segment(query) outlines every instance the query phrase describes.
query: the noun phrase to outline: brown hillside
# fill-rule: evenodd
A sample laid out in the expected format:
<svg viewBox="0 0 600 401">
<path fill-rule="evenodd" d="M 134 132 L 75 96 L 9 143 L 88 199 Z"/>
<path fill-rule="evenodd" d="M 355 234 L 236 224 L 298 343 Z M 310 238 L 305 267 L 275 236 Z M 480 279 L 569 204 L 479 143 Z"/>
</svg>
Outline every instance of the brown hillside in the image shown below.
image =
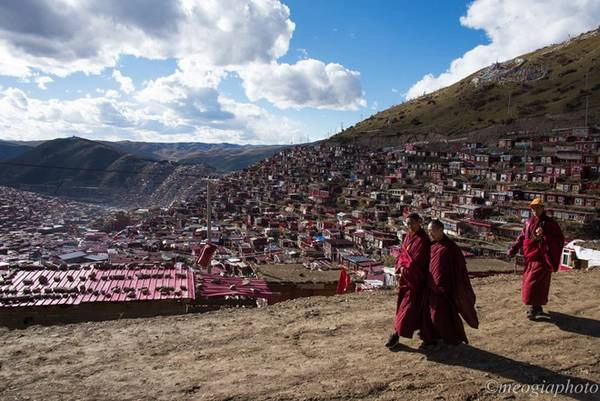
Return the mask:
<svg viewBox="0 0 600 401">
<path fill-rule="evenodd" d="M 1 330 L 0 400 L 44 399 L 49 400 L 396 400 L 468 400 L 531 399 L 529 394 L 491 394 L 485 389 L 501 383 L 523 384 L 546 383 L 600 383 L 600 271 L 555 274 L 549 307 L 552 321 L 527 321 L 519 297 L 519 277 L 501 276 L 474 280 L 481 325 L 479 330 L 468 329 L 470 344 L 426 354 L 416 352 L 417 340 L 405 341 L 408 346 L 399 352 L 389 352 L 383 345 L 391 325 L 395 299 L 392 292 L 376 292 L 326 298 L 322 297 L 299 299 L 261 309 L 245 310 L 226 310 L 204 314 L 47 327 L 32 327 L 25 330 Z M 541 395 L 536 399 L 565 399 L 561 396 Z M 599 399 L 576 394 L 569 399 Z"/>
</svg>

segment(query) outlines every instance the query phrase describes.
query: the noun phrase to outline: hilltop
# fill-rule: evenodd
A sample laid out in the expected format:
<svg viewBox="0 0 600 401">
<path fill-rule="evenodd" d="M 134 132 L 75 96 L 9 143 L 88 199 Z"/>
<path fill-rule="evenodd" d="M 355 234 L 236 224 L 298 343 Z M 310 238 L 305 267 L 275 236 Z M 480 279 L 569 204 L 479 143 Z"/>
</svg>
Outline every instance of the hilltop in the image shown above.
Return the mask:
<svg viewBox="0 0 600 401">
<path fill-rule="evenodd" d="M 181 166 L 171 162 L 140 158 L 124 152 L 106 144 L 76 137 L 47 141 L 11 159 L 6 160 L 0 173 L 0 184 L 38 192 L 116 203 L 120 203 L 143 199 L 153 195 L 167 179 L 171 190 L 176 192 L 180 189 L 188 188 L 190 183 L 194 181 L 192 177 L 181 180 L 169 180 L 171 176 L 184 172 L 188 174 L 192 173 L 197 175 L 210 173 L 211 169 L 204 165 L 188 166 Z M 159 203 L 168 202 L 170 199 L 155 199 Z"/>
<path fill-rule="evenodd" d="M 375 147 L 388 146 L 417 141 L 437 141 L 454 138 L 467 137 L 483 142 L 492 141 L 504 133 L 519 130 L 539 130 L 558 127 L 584 125 L 586 96 L 589 96 L 589 121 L 591 125 L 600 123 L 600 30 L 594 30 L 560 44 L 546 47 L 501 63 L 496 63 L 477 72 L 450 86 L 380 112 L 330 138 L 332 142 L 356 142 Z"/>
<path fill-rule="evenodd" d="M 467 329 L 470 344 L 426 354 L 416 352 L 417 340 L 404 341 L 408 346 L 397 352 L 389 352 L 383 345 L 392 323 L 395 295 L 390 291 L 298 299 L 259 309 L 222 310 L 204 314 L 151 318 L 48 327 L 31 327 L 25 330 L 0 329 L 3 358 L 0 370 L 0 399 L 93 400 L 249 400 L 398 400 L 465 400 L 532 399 L 532 394 L 491 394 L 485 389 L 508 383 L 515 384 L 600 382 L 600 308 L 598 304 L 600 271 L 576 272 L 555 274 L 548 309 L 552 320 L 532 322 L 526 320 L 519 296 L 520 277 L 498 276 L 473 280 L 481 324 L 480 330 Z M 575 393 L 569 399 L 594 399 Z M 548 395 L 540 395 L 539 399 L 555 399 Z"/>
</svg>

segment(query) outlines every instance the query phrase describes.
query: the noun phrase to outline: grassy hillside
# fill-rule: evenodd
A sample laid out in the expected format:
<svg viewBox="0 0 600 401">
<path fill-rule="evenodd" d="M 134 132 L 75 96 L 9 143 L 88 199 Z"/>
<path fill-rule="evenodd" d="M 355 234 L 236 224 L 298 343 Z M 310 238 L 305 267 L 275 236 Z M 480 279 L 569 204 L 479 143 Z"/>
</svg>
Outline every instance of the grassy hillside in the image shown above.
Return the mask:
<svg viewBox="0 0 600 401">
<path fill-rule="evenodd" d="M 384 146 L 419 140 L 435 140 L 463 136 L 492 126 L 499 133 L 521 128 L 533 129 L 539 126 L 583 125 L 586 98 L 589 94 L 589 124 L 600 124 L 600 33 L 596 30 L 560 44 L 546 47 L 508 61 L 490 66 L 479 71 L 453 85 L 378 113 L 333 137 L 331 141 L 354 141 Z"/>
<path fill-rule="evenodd" d="M 106 144 L 85 139 L 73 137 L 48 141 L 20 155 L 5 162 L 0 171 L 0 185 L 7 185 L 40 192 L 112 202 L 116 200 L 120 203 L 148 199 L 171 175 L 178 175 L 180 168 L 177 163 L 140 158 L 114 148 Z M 184 176 L 171 179 L 171 196 L 177 196 L 179 188 L 188 188 L 197 178 Z M 187 169 L 186 175 L 199 175 L 208 173 L 212 170 L 202 164 Z M 162 199 L 155 199 L 159 204 Z"/>
</svg>

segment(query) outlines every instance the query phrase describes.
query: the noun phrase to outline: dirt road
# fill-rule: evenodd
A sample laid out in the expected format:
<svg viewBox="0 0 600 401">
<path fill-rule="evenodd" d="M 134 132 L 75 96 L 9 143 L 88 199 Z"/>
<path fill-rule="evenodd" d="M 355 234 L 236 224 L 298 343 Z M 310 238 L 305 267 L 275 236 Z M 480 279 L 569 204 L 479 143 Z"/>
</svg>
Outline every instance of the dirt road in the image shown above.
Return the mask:
<svg viewBox="0 0 600 401">
<path fill-rule="evenodd" d="M 225 310 L 204 314 L 30 328 L 23 330 L 0 329 L 0 400 L 339 400 L 343 399 L 378 400 L 456 400 L 532 399 L 530 384 L 586 384 L 593 389 L 600 381 L 600 271 L 555 274 L 548 308 L 553 320 L 536 322 L 526 321 L 524 309 L 520 302 L 518 277 L 500 276 L 474 280 L 481 325 L 479 330 L 466 329 L 471 343 L 424 355 L 416 350 L 418 339 L 408 340 L 399 352 L 390 352 L 383 345 L 391 328 L 395 299 L 393 292 L 382 292 L 299 299 L 261 309 L 243 310 Z M 600 399 L 600 390 L 596 395 L 572 394 L 564 399 Z M 497 394 L 502 384 L 522 386 L 512 393 Z M 535 399 L 562 399 L 545 393 Z"/>
</svg>

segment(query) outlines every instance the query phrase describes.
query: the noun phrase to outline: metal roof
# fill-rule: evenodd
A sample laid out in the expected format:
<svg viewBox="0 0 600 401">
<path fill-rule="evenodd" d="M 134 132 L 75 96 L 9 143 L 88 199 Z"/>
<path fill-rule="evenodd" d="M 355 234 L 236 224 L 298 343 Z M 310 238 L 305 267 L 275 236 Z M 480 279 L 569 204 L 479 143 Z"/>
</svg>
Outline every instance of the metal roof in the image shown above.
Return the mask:
<svg viewBox="0 0 600 401">
<path fill-rule="evenodd" d="M 10 307 L 62 305 L 75 305 L 92 302 L 114 302 L 160 300 L 195 299 L 194 277 L 193 272 L 179 268 L 145 268 L 135 267 L 131 268 L 100 269 L 96 268 L 87 269 L 51 270 L 47 269 L 29 270 L 17 270 L 4 275 L 4 279 L 0 281 L 0 308 Z"/>
</svg>

